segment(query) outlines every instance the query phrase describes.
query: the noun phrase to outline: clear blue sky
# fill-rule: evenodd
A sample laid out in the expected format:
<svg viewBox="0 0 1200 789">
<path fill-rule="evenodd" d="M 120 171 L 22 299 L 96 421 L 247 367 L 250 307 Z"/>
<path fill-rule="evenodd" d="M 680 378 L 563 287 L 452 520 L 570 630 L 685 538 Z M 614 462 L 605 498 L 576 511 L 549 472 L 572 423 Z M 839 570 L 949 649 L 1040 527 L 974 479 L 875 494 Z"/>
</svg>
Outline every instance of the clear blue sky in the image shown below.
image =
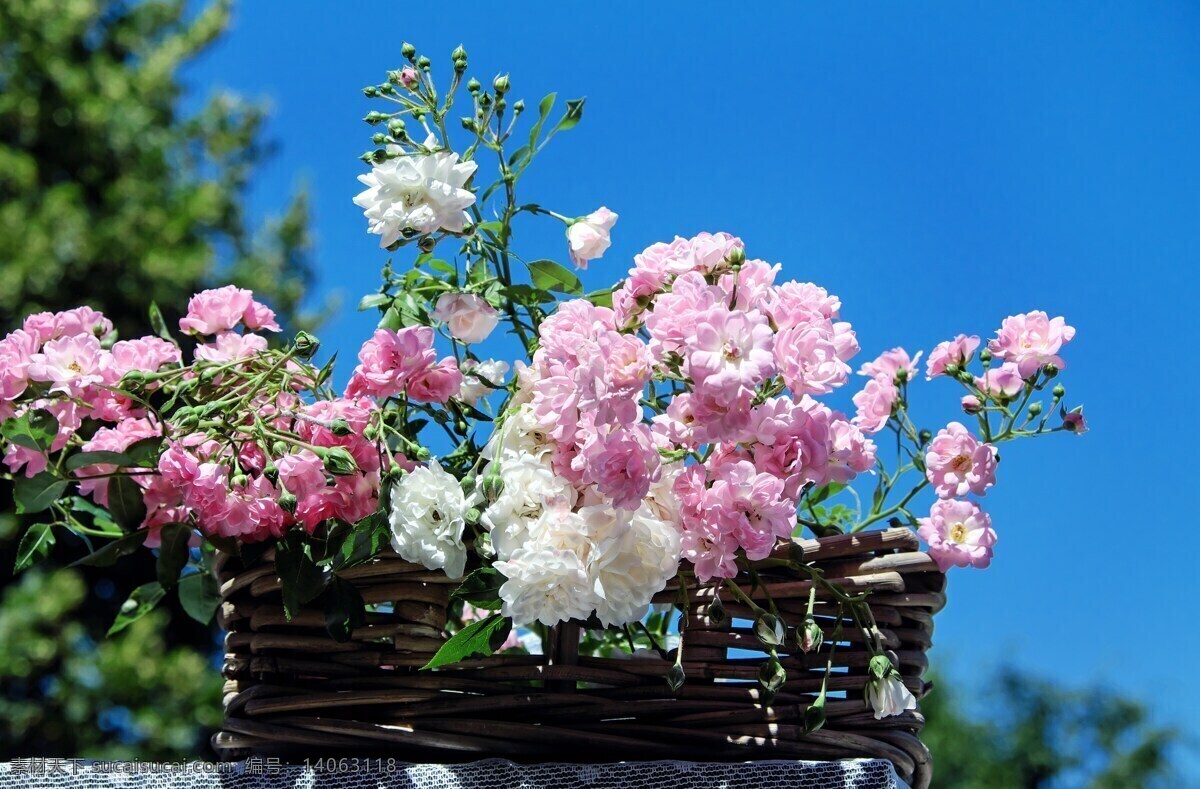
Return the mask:
<svg viewBox="0 0 1200 789">
<path fill-rule="evenodd" d="M 1093 432 L 1006 446 L 999 484 L 984 500 L 1000 536 L 992 569 L 952 573 L 950 606 L 940 615 L 933 659 L 964 687 L 978 689 L 994 668 L 1009 663 L 1070 684 L 1105 683 L 1149 700 L 1159 719 L 1197 732 L 1197 563 L 1195 393 L 1200 234 L 1200 8 L 1192 3 L 941 4 L 631 3 L 489 3 L 431 7 L 297 1 L 240 3 L 233 32 L 188 75 L 200 96 L 220 85 L 271 102 L 276 157 L 262 169 L 251 203 L 258 213 L 279 207 L 290 189 L 305 183 L 313 196 L 320 292 L 339 291 L 347 308 L 321 334 L 349 362 L 374 322 L 352 311 L 358 295 L 374 289 L 384 257 L 351 199 L 370 132 L 359 120 L 371 106 L 358 91 L 401 63 L 400 42 L 408 38 L 443 68 L 454 45 L 467 46 L 473 76 L 511 71 L 514 97 L 588 96 L 584 122 L 547 151 L 524 194 L 569 216 L 605 204 L 620 214 L 612 250 L 584 276 L 590 290 L 624 275 L 632 255 L 655 240 L 721 229 L 743 236 L 752 256 L 783 262 L 786 278 L 812 279 L 840 296 L 868 359 L 894 344 L 922 350 L 961 331 L 989 336 L 1005 315 L 1037 308 L 1066 316 L 1079 332 L 1066 354 L 1069 398 L 1085 403 Z M 954 418 L 955 386 L 921 381 L 911 391 L 924 427 Z M 559 228 L 547 227 L 520 239 L 538 257 L 565 257 Z"/>
</svg>

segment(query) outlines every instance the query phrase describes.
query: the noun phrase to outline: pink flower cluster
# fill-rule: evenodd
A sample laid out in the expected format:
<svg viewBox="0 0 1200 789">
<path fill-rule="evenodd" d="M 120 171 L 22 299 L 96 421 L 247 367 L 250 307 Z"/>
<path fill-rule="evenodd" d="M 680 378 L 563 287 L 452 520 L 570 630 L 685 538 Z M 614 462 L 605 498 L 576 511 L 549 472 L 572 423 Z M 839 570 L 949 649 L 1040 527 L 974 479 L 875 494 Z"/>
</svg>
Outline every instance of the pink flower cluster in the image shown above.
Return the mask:
<svg viewBox="0 0 1200 789">
<path fill-rule="evenodd" d="M 437 361 L 433 329 L 426 327 L 407 327 L 397 330 L 381 328 L 359 349 L 359 363 L 346 389 L 346 396 L 352 398 L 368 397 L 381 398 L 403 395 L 416 402 L 444 403 L 457 394 L 463 382 L 463 377 L 455 358 L 449 357 Z"/>
<path fill-rule="evenodd" d="M 875 467 L 875 445 L 857 425 L 809 397 L 829 392 L 846 382 L 858 346 L 849 323 L 838 321 L 839 301 L 812 283 L 774 283 L 779 267 L 744 258 L 742 241 L 725 234 L 705 235 L 654 245 L 636 257 L 630 276 L 615 293 L 612 310 L 581 300 L 564 303 L 540 328 L 540 348 L 520 380 L 536 421 L 545 429 L 555 473 L 624 509 L 635 509 L 668 467 L 661 458 L 694 452 L 703 462 L 668 464 L 681 507 L 683 553 L 702 579 L 735 575 L 737 550 L 760 560 L 795 529 L 798 500 L 807 486 L 846 481 Z M 650 382 L 654 399 L 665 385 L 674 388 L 648 423 L 642 402 Z"/>
<path fill-rule="evenodd" d="M 86 306 L 62 312 L 35 314 L 26 319 L 23 326 L 0 340 L 0 421 L 34 410 L 46 410 L 56 418 L 59 430 L 50 450 L 57 451 L 65 447 L 86 418 L 104 422 L 142 421 L 146 415 L 143 408 L 112 390 L 124 375 L 134 370 L 151 373 L 181 361 L 179 348 L 155 336 L 119 341 L 105 347 L 112 334 L 112 323 L 100 313 Z M 11 472 L 33 476 L 47 469 L 47 455 L 13 443 L 5 451 L 4 462 Z"/>
<path fill-rule="evenodd" d="M 276 430 L 292 432 L 309 445 L 321 449 L 345 449 L 354 460 L 355 472 L 332 475 L 314 450 L 293 447 L 283 454 L 269 459 L 256 444 L 249 443 L 234 457 L 221 442 L 188 438 L 170 441 L 158 464 L 159 475 L 146 487 L 147 525 L 171 522 L 193 522 L 205 533 L 252 543 L 280 536 L 288 529 L 298 525 L 311 532 L 322 522 L 334 517 L 354 524 L 376 510 L 382 461 L 378 447 L 362 437 L 375 407 L 369 400 L 338 399 L 310 404 L 291 403 L 291 409 L 278 415 L 272 425 Z M 334 431 L 334 420 L 344 420 L 350 429 Z"/>
</svg>

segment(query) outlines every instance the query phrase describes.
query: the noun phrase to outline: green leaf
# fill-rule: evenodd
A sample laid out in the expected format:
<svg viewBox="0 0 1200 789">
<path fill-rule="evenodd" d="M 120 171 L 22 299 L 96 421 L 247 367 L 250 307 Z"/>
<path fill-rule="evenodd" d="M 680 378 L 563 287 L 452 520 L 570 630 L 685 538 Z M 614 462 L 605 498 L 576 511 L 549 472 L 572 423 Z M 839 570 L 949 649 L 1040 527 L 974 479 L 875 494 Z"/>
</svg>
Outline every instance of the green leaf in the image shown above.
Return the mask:
<svg viewBox="0 0 1200 789">
<path fill-rule="evenodd" d="M 587 300 L 597 306 L 611 308 L 613 303 L 613 289 L 603 289 L 592 292 L 586 295 Z"/>
<path fill-rule="evenodd" d="M 80 452 L 69 457 L 65 463 L 66 469 L 73 470 L 96 465 L 108 465 L 120 467 L 134 466 L 134 460 L 124 453 L 119 452 L 99 450 L 99 451 Z"/>
<path fill-rule="evenodd" d="M 387 520 L 381 512 L 376 512 L 354 525 L 334 554 L 332 568 L 337 572 L 363 563 L 371 559 L 387 546 L 390 536 Z"/>
<path fill-rule="evenodd" d="M 108 490 L 108 508 L 114 519 L 123 529 L 130 532 L 139 529 L 146 513 L 142 490 L 132 478 L 127 476 L 117 476 L 109 479 Z"/>
<path fill-rule="evenodd" d="M 48 451 L 58 433 L 58 421 L 50 412 L 39 409 L 5 421 L 0 427 L 0 433 L 7 441 L 26 448 L 42 452 Z"/>
<path fill-rule="evenodd" d="M 538 260 L 527 263 L 533 284 L 538 288 L 549 291 L 557 291 L 572 295 L 581 295 L 583 291 L 580 280 L 571 272 L 562 266 L 550 260 Z"/>
<path fill-rule="evenodd" d="M 482 567 L 470 573 L 463 581 L 459 587 L 452 592 L 450 597 L 451 601 L 462 600 L 476 607 L 491 610 L 499 609 L 501 605 L 499 591 L 501 586 L 507 579 L 497 570 L 491 567 Z"/>
<path fill-rule="evenodd" d="M 202 624 L 210 624 L 220 601 L 219 587 L 214 577 L 209 572 L 197 572 L 183 577 L 178 581 L 177 592 L 181 606 L 189 616 Z"/>
<path fill-rule="evenodd" d="M 359 302 L 357 309 L 360 311 L 364 311 L 390 303 L 391 297 L 386 294 L 372 294 L 363 297 Z"/>
<path fill-rule="evenodd" d="M 365 604 L 361 595 L 352 583 L 335 575 L 331 579 L 323 598 L 326 630 L 334 640 L 340 643 L 348 641 L 354 630 L 366 624 Z"/>
<path fill-rule="evenodd" d="M 149 309 L 149 319 L 152 328 L 159 337 L 170 342 L 177 344 L 172 336 L 169 328 L 159 307 L 155 302 L 151 302 Z"/>
<path fill-rule="evenodd" d="M 847 487 L 845 483 L 831 482 L 816 490 L 808 496 L 808 500 L 811 504 L 816 505 L 837 494 Z"/>
<path fill-rule="evenodd" d="M 164 588 L 171 588 L 176 584 L 182 571 L 187 565 L 190 553 L 189 541 L 192 535 L 192 529 L 185 524 L 173 523 L 164 525 L 160 530 L 161 542 L 156 564 L 157 579 Z"/>
<path fill-rule="evenodd" d="M 107 567 L 112 565 L 120 558 L 130 554 L 141 548 L 150 533 L 142 528 L 116 540 L 109 542 L 90 554 L 72 563 L 72 567 L 84 565 L 89 566 Z"/>
<path fill-rule="evenodd" d="M 19 544 L 14 569 L 14 573 L 20 572 L 43 560 L 48 556 L 56 541 L 51 525 L 43 523 L 31 525 L 23 536 Z"/>
<path fill-rule="evenodd" d="M 162 450 L 163 436 L 150 436 L 136 442 L 125 449 L 124 453 L 131 461 L 130 466 L 145 467 L 156 467 Z"/>
<path fill-rule="evenodd" d="M 429 669 L 458 662 L 472 656 L 479 655 L 486 656 L 496 651 L 508 637 L 512 626 L 511 620 L 498 613 L 467 625 L 446 641 L 434 656 L 422 669 Z"/>
<path fill-rule="evenodd" d="M 111 636 L 127 627 L 135 621 L 150 612 L 165 597 L 166 591 L 158 582 L 151 582 L 143 585 L 134 590 L 129 597 L 122 605 L 117 617 L 106 635 Z"/>
<path fill-rule="evenodd" d="M 305 549 L 304 538 L 300 532 L 293 530 L 276 543 L 275 567 L 282 586 L 282 594 L 286 617 L 290 620 L 305 604 L 310 602 L 320 595 L 326 585 L 323 571 L 309 556 Z"/>
<path fill-rule="evenodd" d="M 94 527 L 114 537 L 118 537 L 123 534 L 122 530 L 113 520 L 109 512 L 105 509 L 80 496 L 76 496 L 71 498 L 71 510 L 76 513 L 85 513 L 92 516 Z"/>
<path fill-rule="evenodd" d="M 539 105 L 539 115 L 538 119 L 534 124 L 531 129 L 529 141 L 529 146 L 531 150 L 535 149 L 541 130 L 553 107 L 556 99 L 556 93 L 550 93 L 542 99 Z"/>
<path fill-rule="evenodd" d="M 68 483 L 51 472 L 43 472 L 31 478 L 22 476 L 17 477 L 14 482 L 14 491 L 15 509 L 17 513 L 35 513 L 48 509 L 50 505 L 65 493 Z"/>
<path fill-rule="evenodd" d="M 563 117 L 555 127 L 552 133 L 567 130 L 572 128 L 578 124 L 582 117 L 585 98 L 566 101 L 567 110 Z"/>
</svg>

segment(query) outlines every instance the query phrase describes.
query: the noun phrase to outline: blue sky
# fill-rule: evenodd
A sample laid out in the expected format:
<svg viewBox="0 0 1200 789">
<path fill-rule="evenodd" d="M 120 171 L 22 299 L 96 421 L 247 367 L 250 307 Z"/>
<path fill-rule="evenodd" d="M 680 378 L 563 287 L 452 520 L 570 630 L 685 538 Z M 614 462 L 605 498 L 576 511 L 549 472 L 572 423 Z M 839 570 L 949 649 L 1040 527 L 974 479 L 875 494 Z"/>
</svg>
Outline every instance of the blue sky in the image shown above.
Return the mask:
<svg viewBox="0 0 1200 789">
<path fill-rule="evenodd" d="M 1200 543 L 1193 520 L 1196 422 L 1187 409 L 1200 382 L 1194 362 L 1200 220 L 1200 7 L 1189 3 L 940 4 L 847 4 L 607 3 L 581 10 L 573 3 L 459 4 L 435 13 L 371 3 L 295 1 L 287 4 L 241 2 L 232 33 L 188 73 L 198 99 L 220 86 L 270 101 L 276 155 L 260 172 L 250 205 L 259 214 L 281 207 L 289 190 L 305 184 L 313 199 L 321 293 L 341 292 L 345 308 L 320 336 L 348 362 L 373 326 L 372 317 L 352 313 L 358 296 L 374 289 L 385 257 L 351 201 L 371 130 L 359 120 L 371 107 L 358 90 L 401 64 L 400 42 L 410 39 L 444 71 L 454 45 L 465 44 L 474 76 L 511 72 L 514 98 L 588 96 L 583 123 L 548 149 L 523 187 L 526 196 L 569 216 L 605 204 L 620 214 L 612 250 L 583 277 L 589 291 L 623 276 L 633 254 L 656 240 L 722 229 L 744 237 L 751 256 L 784 263 L 784 277 L 813 280 L 840 296 L 867 358 L 896 344 L 923 350 L 960 332 L 990 335 L 1006 315 L 1038 308 L 1066 316 L 1079 332 L 1066 353 L 1068 399 L 1085 403 L 1093 432 L 1006 445 L 998 484 L 984 500 L 1000 536 L 992 568 L 952 573 L 949 606 L 939 617 L 933 660 L 965 688 L 978 689 L 997 666 L 1015 665 L 1072 685 L 1103 683 L 1149 700 L 1158 718 L 1196 733 L 1200 675 L 1185 656 L 1200 648 L 1192 618 Z M 958 390 L 947 381 L 921 382 L 910 389 L 920 426 L 934 428 L 955 417 Z M 538 257 L 566 258 L 560 228 L 547 224 L 523 232 L 517 245 Z"/>
</svg>

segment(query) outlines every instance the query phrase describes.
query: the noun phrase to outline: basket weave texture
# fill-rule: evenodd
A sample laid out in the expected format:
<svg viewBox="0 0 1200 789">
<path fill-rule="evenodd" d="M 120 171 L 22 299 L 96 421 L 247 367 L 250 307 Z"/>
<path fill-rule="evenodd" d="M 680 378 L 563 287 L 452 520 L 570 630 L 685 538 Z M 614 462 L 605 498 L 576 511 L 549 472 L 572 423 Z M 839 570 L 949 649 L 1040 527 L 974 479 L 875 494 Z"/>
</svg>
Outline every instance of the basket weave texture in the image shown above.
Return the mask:
<svg viewBox="0 0 1200 789">
<path fill-rule="evenodd" d="M 287 620 L 269 552 L 249 568 L 230 556 L 220 556 L 216 568 L 223 598 L 219 618 L 226 631 L 224 725 L 212 743 L 223 759 L 265 754 L 294 760 L 329 755 L 382 755 L 415 762 L 454 762 L 496 757 L 527 761 L 727 760 L 885 758 L 914 786 L 928 786 L 931 774 L 929 754 L 917 736 L 924 720 L 917 710 L 877 721 L 861 696 L 871 655 L 860 629 L 844 620 L 833 659 L 824 728 L 806 735 L 802 716 L 820 688 L 830 655 L 838 608 L 819 586 L 815 614 L 827 640 L 819 649 L 805 654 L 788 645 L 778 651 L 789 679 L 768 707 L 763 704 L 757 668 L 767 658 L 751 629 L 752 611 L 727 594 L 721 595 L 727 615 L 718 627 L 705 616 L 713 588 L 689 589 L 690 614 L 683 637 L 684 686 L 673 693 L 664 679 L 673 662 L 654 653 L 604 658 L 579 655 L 580 625 L 572 622 L 555 628 L 541 655 L 498 654 L 430 671 L 419 671 L 443 643 L 447 602 L 457 582 L 388 554 L 342 573 L 376 609 L 345 644 L 329 638 L 320 604 Z M 908 688 L 919 698 L 929 689 L 923 680 L 935 613 L 945 604 L 945 577 L 906 528 L 799 541 L 804 559 L 851 593 L 870 590 L 869 604 L 889 655 Z M 752 597 L 765 606 L 768 595 L 788 624 L 800 624 L 807 609 L 812 582 L 783 566 L 762 573 Z M 667 588 L 655 600 L 669 604 L 679 599 L 678 589 Z"/>
</svg>

